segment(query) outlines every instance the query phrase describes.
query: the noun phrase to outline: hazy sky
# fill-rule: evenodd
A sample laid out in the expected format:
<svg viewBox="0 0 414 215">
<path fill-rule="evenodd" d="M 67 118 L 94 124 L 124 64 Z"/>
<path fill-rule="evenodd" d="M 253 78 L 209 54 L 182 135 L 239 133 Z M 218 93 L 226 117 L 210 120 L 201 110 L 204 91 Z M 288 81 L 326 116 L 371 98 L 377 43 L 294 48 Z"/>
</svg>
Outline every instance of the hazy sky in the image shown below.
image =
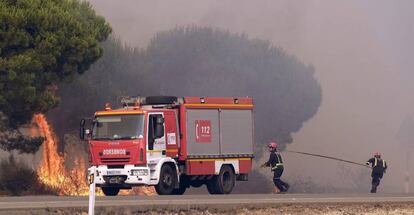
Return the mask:
<svg viewBox="0 0 414 215">
<path fill-rule="evenodd" d="M 390 168 L 381 187 L 388 192 L 399 192 L 403 191 L 406 152 L 414 153 L 414 147 L 408 149 L 397 144 L 395 136 L 404 118 L 410 114 L 414 117 L 414 73 L 414 0 L 384 1 L 377 0 L 367 1 L 351 0 L 335 1 L 331 0 L 283 1 L 264 0 L 260 1 L 220 0 L 204 1 L 182 0 L 176 1 L 92 0 L 95 9 L 111 23 L 115 32 L 127 43 L 134 46 L 145 47 L 154 33 L 177 26 L 190 24 L 216 27 L 238 33 L 246 32 L 249 36 L 269 40 L 274 44 L 283 48 L 306 63 L 315 65 L 317 79 L 321 82 L 323 93 L 323 101 L 317 116 L 305 123 L 301 131 L 294 135 L 294 143 L 288 148 L 298 150 L 327 154 L 364 162 L 376 151 L 381 151 L 385 159 L 389 162 Z M 308 176 L 334 185 L 339 180 L 337 172 L 338 163 L 286 154 L 287 175 Z M 359 171 L 359 167 L 349 167 Z M 367 191 L 371 182 L 367 181 Z M 413 166 L 410 173 L 414 173 Z"/>
</svg>

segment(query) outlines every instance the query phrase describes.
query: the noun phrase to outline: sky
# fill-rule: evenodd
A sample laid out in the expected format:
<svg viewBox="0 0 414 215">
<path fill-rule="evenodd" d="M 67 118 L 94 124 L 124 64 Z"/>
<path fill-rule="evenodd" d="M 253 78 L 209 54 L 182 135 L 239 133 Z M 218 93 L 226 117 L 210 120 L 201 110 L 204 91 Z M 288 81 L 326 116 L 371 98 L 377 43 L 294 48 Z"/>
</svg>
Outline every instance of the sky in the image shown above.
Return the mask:
<svg viewBox="0 0 414 215">
<path fill-rule="evenodd" d="M 407 159 L 410 163 L 414 162 L 414 145 L 402 145 L 398 143 L 396 135 L 404 120 L 409 116 L 414 117 L 414 71 L 414 1 L 406 0 L 395 1 L 375 0 L 360 1 L 354 0 L 332 0 L 282 1 L 264 0 L 260 1 L 228 0 L 195 1 L 189 0 L 155 1 L 124 0 L 120 1 L 106 0 L 89 0 L 98 14 L 104 16 L 112 26 L 114 31 L 126 44 L 144 48 L 156 32 L 184 25 L 194 25 L 215 27 L 235 33 L 246 33 L 249 37 L 264 39 L 296 56 L 302 61 L 315 67 L 315 73 L 322 86 L 323 100 L 319 111 L 313 118 L 306 122 L 301 130 L 293 135 L 294 141 L 287 149 L 325 154 L 364 163 L 375 151 L 380 151 L 390 167 L 381 185 L 384 192 L 403 192 Z M 369 172 L 357 166 L 349 166 L 335 162 L 285 153 L 286 177 L 310 177 L 316 181 L 337 186 L 349 186 L 343 179 L 344 171 Z M 412 166 L 408 169 L 411 174 L 411 192 L 414 192 L 414 170 Z M 371 183 L 367 181 L 367 192 Z"/>
</svg>

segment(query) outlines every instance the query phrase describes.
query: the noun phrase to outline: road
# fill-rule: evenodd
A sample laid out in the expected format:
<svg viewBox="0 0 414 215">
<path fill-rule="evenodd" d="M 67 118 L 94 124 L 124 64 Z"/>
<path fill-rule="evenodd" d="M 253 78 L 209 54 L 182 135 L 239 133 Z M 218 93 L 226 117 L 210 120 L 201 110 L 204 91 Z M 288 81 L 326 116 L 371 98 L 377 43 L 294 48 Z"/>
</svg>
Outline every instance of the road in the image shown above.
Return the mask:
<svg viewBox="0 0 414 215">
<path fill-rule="evenodd" d="M 409 195 L 401 194 L 281 194 L 277 195 L 267 194 L 236 194 L 232 195 L 194 195 L 172 196 L 129 196 L 107 197 L 96 197 L 96 207 L 131 206 L 150 209 L 161 208 L 192 208 L 196 207 L 213 208 L 222 208 L 236 206 L 261 206 L 279 204 L 312 203 L 370 203 L 377 202 L 414 203 L 414 194 Z M 67 197 L 45 196 L 25 196 L 23 197 L 0 197 L 0 210 L 13 210 L 30 209 L 53 208 L 79 208 L 88 206 L 88 197 Z"/>
</svg>

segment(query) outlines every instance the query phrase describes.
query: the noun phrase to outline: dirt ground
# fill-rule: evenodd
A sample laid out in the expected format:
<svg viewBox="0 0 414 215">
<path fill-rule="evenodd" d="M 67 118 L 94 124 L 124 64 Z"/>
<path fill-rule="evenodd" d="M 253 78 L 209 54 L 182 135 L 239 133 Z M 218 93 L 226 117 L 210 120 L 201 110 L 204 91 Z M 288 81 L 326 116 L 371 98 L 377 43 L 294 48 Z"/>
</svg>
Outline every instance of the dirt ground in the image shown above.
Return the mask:
<svg viewBox="0 0 414 215">
<path fill-rule="evenodd" d="M 97 208 L 95 215 L 96 214 L 112 215 L 119 214 L 131 215 L 134 214 L 167 215 L 188 215 L 192 214 L 203 215 L 223 215 L 227 214 L 234 215 L 282 215 L 318 215 L 322 214 L 327 215 L 404 215 L 410 215 L 414 214 L 414 203 L 355 203 L 351 204 L 347 203 L 336 203 L 334 204 L 285 204 L 275 205 L 274 207 L 258 208 L 239 207 L 223 209 L 195 209 L 170 209 L 148 210 L 143 210 L 139 208 L 116 207 L 110 208 Z M 49 209 L 18 211 L 0 211 L 0 215 L 16 215 L 25 214 L 42 215 L 47 214 L 66 215 L 72 214 L 85 215 L 87 214 L 87 210 L 83 208 L 74 209 Z"/>
</svg>

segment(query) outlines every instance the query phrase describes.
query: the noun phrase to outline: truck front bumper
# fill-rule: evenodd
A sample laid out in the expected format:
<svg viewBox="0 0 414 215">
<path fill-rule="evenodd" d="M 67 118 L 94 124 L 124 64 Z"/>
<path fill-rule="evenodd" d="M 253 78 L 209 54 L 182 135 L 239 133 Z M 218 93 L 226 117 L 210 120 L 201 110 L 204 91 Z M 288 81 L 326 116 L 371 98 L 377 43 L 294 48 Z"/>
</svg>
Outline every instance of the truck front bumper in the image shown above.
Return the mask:
<svg viewBox="0 0 414 215">
<path fill-rule="evenodd" d="M 133 165 L 125 165 L 124 168 L 108 169 L 106 165 L 101 165 L 96 168 L 95 181 L 96 185 L 100 187 L 105 186 L 110 186 L 129 187 L 143 185 L 148 185 L 150 181 L 150 169 L 145 166 L 136 167 Z"/>
</svg>

